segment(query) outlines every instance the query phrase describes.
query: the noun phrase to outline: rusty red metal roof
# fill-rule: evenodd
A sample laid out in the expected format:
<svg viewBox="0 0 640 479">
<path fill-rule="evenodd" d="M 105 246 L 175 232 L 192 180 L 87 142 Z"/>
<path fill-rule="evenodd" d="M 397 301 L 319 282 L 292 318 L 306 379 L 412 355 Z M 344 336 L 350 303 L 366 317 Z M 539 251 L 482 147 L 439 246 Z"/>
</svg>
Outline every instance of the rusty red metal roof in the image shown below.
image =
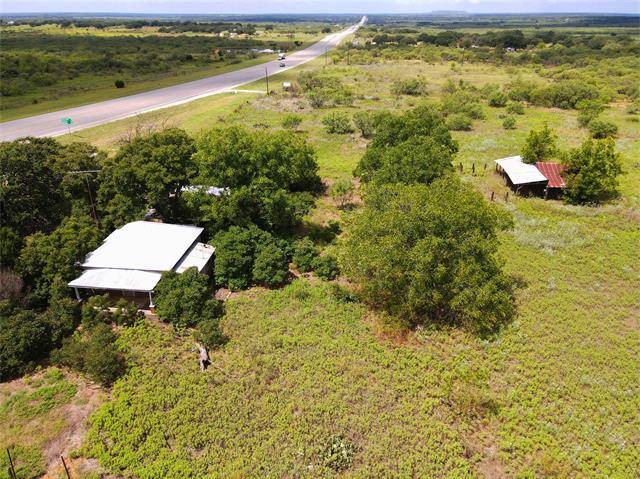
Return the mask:
<svg viewBox="0 0 640 479">
<path fill-rule="evenodd" d="M 548 187 L 555 188 L 564 188 L 566 184 L 562 176 L 562 174 L 566 168 L 566 166 L 560 163 L 544 162 L 536 162 L 536 166 L 541 173 L 548 179 Z"/>
</svg>

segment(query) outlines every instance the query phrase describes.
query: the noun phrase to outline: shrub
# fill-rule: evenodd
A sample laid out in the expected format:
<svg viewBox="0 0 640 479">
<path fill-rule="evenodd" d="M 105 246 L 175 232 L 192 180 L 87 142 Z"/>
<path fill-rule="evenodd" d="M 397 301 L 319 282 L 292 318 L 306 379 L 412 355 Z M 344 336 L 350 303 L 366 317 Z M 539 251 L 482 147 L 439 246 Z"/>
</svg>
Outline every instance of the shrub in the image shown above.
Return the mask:
<svg viewBox="0 0 640 479">
<path fill-rule="evenodd" d="M 515 312 L 510 280 L 506 277 L 496 256 L 498 245 L 497 231 L 508 227 L 512 224 L 505 212 L 488 203 L 470 186 L 463 183 L 452 175 L 435 181 L 430 185 L 387 185 L 366 191 L 364 207 L 351 218 L 339 245 L 341 271 L 361 288 L 362 298 L 367 302 L 395 316 L 405 318 L 413 325 L 437 321 L 458 323 L 478 332 L 491 331 L 512 317 Z"/>
<path fill-rule="evenodd" d="M 515 117 L 511 116 L 508 116 L 504 118 L 502 125 L 505 130 L 511 130 L 516 128 L 516 121 Z"/>
<path fill-rule="evenodd" d="M 222 308 L 220 303 L 212 298 L 212 294 L 209 277 L 198 272 L 197 268 L 192 267 L 180 274 L 171 271 L 163 273 L 162 278 L 155 288 L 155 300 L 156 313 L 161 319 L 170 323 L 177 329 L 193 326 L 205 317 L 212 315 L 216 317 L 222 316 Z"/>
<path fill-rule="evenodd" d="M 485 114 L 481 105 L 478 101 L 477 96 L 465 90 L 459 90 L 454 93 L 446 95 L 442 98 L 441 108 L 445 115 L 450 115 L 460 113 L 466 114 L 473 119 L 485 119 Z"/>
<path fill-rule="evenodd" d="M 521 78 L 517 78 L 508 85 L 507 86 L 507 94 L 509 98 L 514 101 L 525 101 L 530 102 L 532 93 L 539 88 L 536 82 L 528 81 Z"/>
<path fill-rule="evenodd" d="M 307 94 L 307 98 L 311 106 L 315 109 L 319 109 L 324 107 L 328 100 L 328 96 L 325 92 L 321 91 L 312 91 Z"/>
<path fill-rule="evenodd" d="M 38 361 L 47 355 L 51 345 L 49 324 L 43 316 L 32 311 L 15 309 L 5 301 L 0 303 L 0 381 L 5 381 L 23 374 L 32 369 Z"/>
<path fill-rule="evenodd" d="M 119 79 L 117 80 L 115 80 L 114 84 L 117 89 L 121 89 L 125 87 L 125 83 L 123 80 Z"/>
<path fill-rule="evenodd" d="M 534 91 L 531 95 L 531 101 L 536 104 L 547 106 L 552 106 L 564 109 L 570 109 L 575 108 L 578 103 L 583 100 L 594 100 L 600 97 L 597 88 L 582 81 L 572 80 L 567 81 L 562 81 L 551 85 L 545 88 L 540 88 Z"/>
<path fill-rule="evenodd" d="M 371 138 L 373 135 L 375 130 L 374 121 L 374 113 L 367 111 L 359 111 L 353 115 L 353 123 L 363 138 Z"/>
<path fill-rule="evenodd" d="M 195 337 L 196 339 L 209 349 L 214 349 L 226 342 L 226 338 L 220 329 L 219 318 L 208 318 L 199 322 L 196 328 Z"/>
<path fill-rule="evenodd" d="M 616 136 L 618 132 L 618 128 L 616 124 L 606 121 L 595 118 L 588 123 L 588 127 L 590 134 L 592 138 L 597 139 L 612 138 Z"/>
<path fill-rule="evenodd" d="M 426 86 L 423 80 L 416 78 L 411 79 L 405 79 L 397 80 L 392 83 L 391 90 L 391 94 L 398 96 L 403 95 L 416 96 L 420 96 L 426 94 Z"/>
<path fill-rule="evenodd" d="M 123 356 L 119 351 L 115 343 L 117 337 L 108 324 L 98 323 L 88 330 L 83 332 L 77 332 L 71 337 L 64 340 L 62 347 L 53 354 L 54 361 L 58 364 L 63 365 L 84 373 L 100 384 L 107 386 L 111 385 L 119 377 L 123 374 L 126 368 L 126 364 Z"/>
<path fill-rule="evenodd" d="M 531 164 L 540 161 L 547 161 L 553 158 L 558 154 L 558 150 L 556 144 L 557 137 L 545 123 L 541 130 L 531 130 L 528 135 L 521 151 L 523 162 Z"/>
<path fill-rule="evenodd" d="M 268 286 L 277 286 L 283 283 L 286 279 L 288 275 L 288 263 L 285 252 L 279 246 L 274 243 L 269 243 L 257 246 L 255 258 L 253 266 L 253 281 L 258 284 L 262 284 Z"/>
<path fill-rule="evenodd" d="M 578 122 L 581 127 L 588 127 L 589 123 L 594 120 L 604 111 L 605 107 L 601 101 L 597 100 L 582 100 L 575 105 L 579 112 L 578 119 L 577 117 Z"/>
<path fill-rule="evenodd" d="M 323 118 L 322 122 L 325 127 L 326 131 L 331 134 L 348 134 L 354 132 L 351 122 L 350 118 L 345 114 L 339 113 L 330 113 Z"/>
<path fill-rule="evenodd" d="M 292 114 L 288 114 L 283 117 L 281 123 L 282 127 L 288 129 L 295 130 L 299 127 L 302 122 L 302 118 L 300 115 Z"/>
<path fill-rule="evenodd" d="M 324 280 L 327 281 L 333 280 L 339 273 L 337 261 L 334 256 L 328 255 L 324 255 L 322 256 L 318 256 L 313 260 L 312 265 L 315 275 Z"/>
<path fill-rule="evenodd" d="M 524 110 L 524 106 L 522 103 L 518 102 L 509 102 L 506 107 L 506 112 L 510 114 L 524 115 Z"/>
<path fill-rule="evenodd" d="M 344 208 L 347 203 L 350 202 L 353 196 L 354 188 L 353 183 L 349 180 L 338 180 L 331 185 L 330 192 L 331 197 L 337 202 L 339 208 Z"/>
<path fill-rule="evenodd" d="M 597 204 L 616 196 L 618 184 L 618 177 L 622 172 L 620 153 L 615 152 L 615 142 L 611 138 L 600 140 L 586 140 L 581 146 L 570 151 L 564 159 L 567 168 L 564 174 L 567 185 L 564 192 L 565 201 L 572 204 Z"/>
<path fill-rule="evenodd" d="M 112 320 L 115 324 L 123 326 L 132 326 L 138 320 L 144 317 L 144 313 L 138 310 L 137 306 L 132 302 L 130 302 L 123 298 L 121 298 L 116 302 L 115 309 L 112 314 Z"/>
<path fill-rule="evenodd" d="M 488 102 L 489 106 L 496 107 L 504 107 L 507 103 L 508 98 L 506 94 L 502 92 L 498 91 L 496 92 L 495 92 L 489 97 Z"/>
<path fill-rule="evenodd" d="M 307 272 L 313 270 L 313 263 L 318 254 L 318 252 L 313 242 L 309 238 L 305 238 L 294 243 L 292 261 L 300 272 Z"/>
<path fill-rule="evenodd" d="M 472 119 L 465 113 L 454 113 L 456 114 L 449 115 L 446 120 L 446 124 L 449 129 L 453 131 L 468 131 L 472 130 Z"/>
<path fill-rule="evenodd" d="M 233 227 L 215 236 L 211 243 L 216 247 L 215 273 L 216 281 L 232 290 L 245 289 L 258 280 L 262 283 L 268 283 L 276 284 L 280 276 L 284 280 L 286 276 L 287 253 L 288 247 L 284 242 L 276 239 L 270 234 L 252 225 L 246 228 Z M 262 256 L 256 270 L 256 260 L 259 255 Z"/>
</svg>

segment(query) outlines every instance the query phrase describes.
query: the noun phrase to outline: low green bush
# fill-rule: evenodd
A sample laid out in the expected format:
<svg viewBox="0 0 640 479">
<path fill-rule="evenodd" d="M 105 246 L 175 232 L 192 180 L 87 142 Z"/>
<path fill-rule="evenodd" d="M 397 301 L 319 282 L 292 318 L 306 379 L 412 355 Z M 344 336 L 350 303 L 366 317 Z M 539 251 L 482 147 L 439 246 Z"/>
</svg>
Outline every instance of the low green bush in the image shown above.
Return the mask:
<svg viewBox="0 0 640 479">
<path fill-rule="evenodd" d="M 287 279 L 289 272 L 286 254 L 279 246 L 274 243 L 269 243 L 262 245 L 258 245 L 253 267 L 253 282 L 267 286 L 276 286 L 280 285 Z"/>
<path fill-rule="evenodd" d="M 353 115 L 353 123 L 363 138 L 371 138 L 375 131 L 375 121 L 374 114 L 369 111 L 359 111 Z"/>
<path fill-rule="evenodd" d="M 591 137 L 595 139 L 612 138 L 616 136 L 618 132 L 618 128 L 616 124 L 607 121 L 601 120 L 596 118 L 590 121 L 587 126 L 590 133 Z"/>
<path fill-rule="evenodd" d="M 282 117 L 281 123 L 282 127 L 288 129 L 295 130 L 299 127 L 302 122 L 302 116 L 295 114 L 287 114 Z"/>
<path fill-rule="evenodd" d="M 308 238 L 304 238 L 294 243 L 292 261 L 296 267 L 301 272 L 307 272 L 313 270 L 313 263 L 318 254 L 317 249 L 312 241 Z"/>
<path fill-rule="evenodd" d="M 510 114 L 522 115 L 526 112 L 524 110 L 524 106 L 521 102 L 513 101 L 515 102 L 511 102 L 507 103 L 506 108 L 506 112 Z"/>
<path fill-rule="evenodd" d="M 502 107 L 506 106 L 508 98 L 506 94 L 502 92 L 499 91 L 492 93 L 488 100 L 488 102 L 489 106 L 496 107 Z"/>
<path fill-rule="evenodd" d="M 322 120 L 324 126 L 326 131 L 331 134 L 348 134 L 354 131 L 353 127 L 351 123 L 351 120 L 346 114 L 334 112 L 336 113 L 331 113 L 325 116 Z"/>
<path fill-rule="evenodd" d="M 61 365 L 66 366 L 86 374 L 95 381 L 103 385 L 108 386 L 124 373 L 126 366 L 124 357 L 119 351 L 115 343 L 117 336 L 112 330 L 110 325 L 103 323 L 98 323 L 86 331 L 79 331 L 69 338 L 65 339 L 61 348 L 53 353 L 54 362 Z"/>
<path fill-rule="evenodd" d="M 503 129 L 507 130 L 511 130 L 516 128 L 516 121 L 515 117 L 511 116 L 506 116 L 508 117 L 505 117 L 502 123 Z"/>
<path fill-rule="evenodd" d="M 423 80 L 416 78 L 410 79 L 403 79 L 394 81 L 391 86 L 391 93 L 396 96 L 404 95 L 413 96 L 421 96 L 426 94 L 426 86 Z"/>
<path fill-rule="evenodd" d="M 447 128 L 454 131 L 468 131 L 472 130 L 472 119 L 465 113 L 456 113 L 451 115 L 447 116 L 446 121 Z"/>
<path fill-rule="evenodd" d="M 339 270 L 336 258 L 334 256 L 326 254 L 315 258 L 312 263 L 312 267 L 316 276 L 326 281 L 334 280 L 339 273 Z"/>
</svg>

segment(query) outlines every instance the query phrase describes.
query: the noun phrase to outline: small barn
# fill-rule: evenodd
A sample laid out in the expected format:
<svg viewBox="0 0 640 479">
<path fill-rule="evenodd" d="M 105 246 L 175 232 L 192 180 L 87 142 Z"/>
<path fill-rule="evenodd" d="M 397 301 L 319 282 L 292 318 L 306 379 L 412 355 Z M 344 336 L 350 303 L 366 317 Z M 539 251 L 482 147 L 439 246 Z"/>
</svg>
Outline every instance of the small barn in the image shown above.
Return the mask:
<svg viewBox="0 0 640 479">
<path fill-rule="evenodd" d="M 561 163 L 545 162 L 536 162 L 537 169 L 549 180 L 544 195 L 545 199 L 556 199 L 561 197 L 563 191 L 566 186 L 566 183 L 562 175 L 567 167 Z"/>
<path fill-rule="evenodd" d="M 495 160 L 496 171 L 502 175 L 505 179 L 506 184 L 515 192 L 522 195 L 531 195 L 544 196 L 548 184 L 548 180 L 534 164 L 528 164 L 523 162 L 521 156 L 514 156 Z"/>
<path fill-rule="evenodd" d="M 115 298 L 123 297 L 143 307 L 153 307 L 153 292 L 164 271 L 174 271 L 181 273 L 190 267 L 196 267 L 202 274 L 210 271 L 215 247 L 199 242 L 204 228 L 192 226 L 140 221 L 136 221 L 125 225 L 114 231 L 106 238 L 101 246 L 86 256 L 85 261 L 81 266 L 83 270 L 82 274 L 67 285 L 74 289 L 78 300 L 82 299 L 80 291 L 106 292 Z"/>
</svg>

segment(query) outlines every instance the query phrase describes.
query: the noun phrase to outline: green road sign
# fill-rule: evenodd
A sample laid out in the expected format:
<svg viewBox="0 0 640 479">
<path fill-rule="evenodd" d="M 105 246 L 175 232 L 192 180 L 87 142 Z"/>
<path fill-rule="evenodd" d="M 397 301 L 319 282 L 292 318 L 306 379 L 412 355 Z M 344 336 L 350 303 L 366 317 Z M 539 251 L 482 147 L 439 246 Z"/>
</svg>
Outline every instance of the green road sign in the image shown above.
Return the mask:
<svg viewBox="0 0 640 479">
<path fill-rule="evenodd" d="M 61 119 L 61 123 L 64 124 L 69 125 L 73 124 L 73 122 L 71 118 L 68 118 L 66 117 Z"/>
</svg>

